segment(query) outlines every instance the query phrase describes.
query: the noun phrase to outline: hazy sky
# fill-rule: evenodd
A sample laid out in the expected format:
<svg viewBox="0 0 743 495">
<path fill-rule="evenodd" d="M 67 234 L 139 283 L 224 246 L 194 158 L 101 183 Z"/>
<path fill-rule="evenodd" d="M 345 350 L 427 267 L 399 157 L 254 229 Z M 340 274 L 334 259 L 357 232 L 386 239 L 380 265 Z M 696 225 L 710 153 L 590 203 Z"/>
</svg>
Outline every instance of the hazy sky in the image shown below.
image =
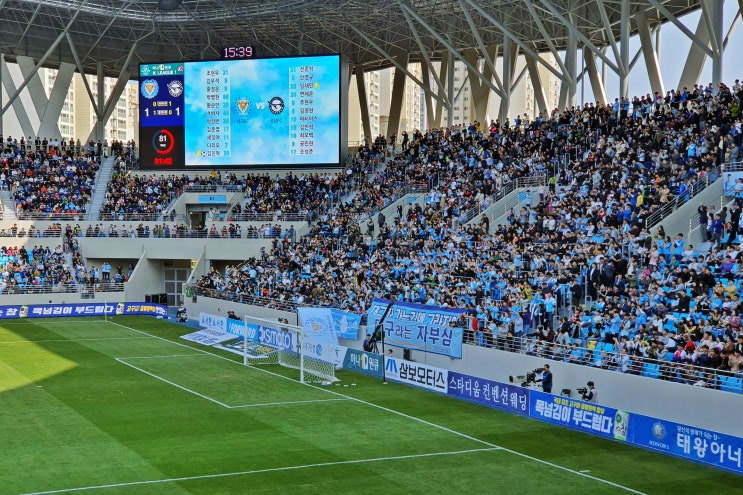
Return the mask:
<svg viewBox="0 0 743 495">
<path fill-rule="evenodd" d="M 677 88 L 692 42 L 676 26 L 669 22 L 663 25 L 661 32 L 661 73 L 666 91 Z M 723 82 L 730 85 L 737 79 L 743 80 L 743 65 L 742 61 L 743 43 L 743 26 L 739 25 L 729 40 L 723 59 Z M 641 54 L 629 78 L 629 96 L 643 95 L 651 91 L 644 60 Z M 726 35 L 737 11 L 739 3 L 735 0 L 726 0 L 724 9 L 723 32 Z M 611 100 L 619 94 L 619 82 L 615 74 L 607 67 L 607 79 L 606 96 Z M 680 18 L 690 31 L 694 32 L 701 15 L 701 10 Z M 712 61 L 708 58 L 700 80 L 705 85 L 712 81 Z M 586 101 L 593 101 L 593 95 L 589 80 L 586 78 L 583 89 Z M 630 60 L 640 46 L 639 37 L 635 36 L 630 41 Z M 612 49 L 608 49 L 607 54 L 613 59 Z M 579 86 L 577 98 L 581 100 L 581 90 Z"/>
</svg>

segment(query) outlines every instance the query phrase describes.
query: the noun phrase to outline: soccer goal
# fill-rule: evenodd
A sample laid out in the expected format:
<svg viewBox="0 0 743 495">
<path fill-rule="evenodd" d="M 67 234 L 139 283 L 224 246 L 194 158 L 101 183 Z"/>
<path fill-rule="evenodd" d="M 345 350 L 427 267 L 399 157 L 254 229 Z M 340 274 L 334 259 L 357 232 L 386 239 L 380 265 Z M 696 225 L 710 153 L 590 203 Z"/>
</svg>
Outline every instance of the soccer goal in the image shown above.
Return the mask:
<svg viewBox="0 0 743 495">
<path fill-rule="evenodd" d="M 302 327 L 280 322 L 247 316 L 242 317 L 246 327 L 243 342 L 243 352 L 244 364 L 249 365 L 277 364 L 289 368 L 299 370 L 301 383 L 331 383 L 339 380 L 335 376 L 336 367 L 333 363 L 323 359 L 322 353 L 312 352 L 318 344 L 310 341 Z"/>
</svg>

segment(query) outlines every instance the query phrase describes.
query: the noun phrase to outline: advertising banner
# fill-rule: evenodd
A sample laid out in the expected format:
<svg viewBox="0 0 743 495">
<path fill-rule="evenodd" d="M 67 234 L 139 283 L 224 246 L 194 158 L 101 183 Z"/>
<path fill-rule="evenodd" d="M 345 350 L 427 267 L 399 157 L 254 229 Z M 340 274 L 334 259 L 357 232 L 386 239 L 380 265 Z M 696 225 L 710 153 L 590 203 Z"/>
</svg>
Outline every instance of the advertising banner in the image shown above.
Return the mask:
<svg viewBox="0 0 743 495">
<path fill-rule="evenodd" d="M 412 303 L 394 302 L 383 324 L 384 338 L 386 343 L 391 345 L 444 355 L 461 359 L 462 352 L 463 328 L 450 326 L 463 314 L 464 309 L 444 308 Z M 382 317 L 390 302 L 382 299 L 375 299 L 368 312 L 368 329 L 374 329 Z"/>
<path fill-rule="evenodd" d="M 334 327 L 338 333 L 338 337 L 349 339 L 357 339 L 361 321 L 361 315 L 332 308 L 330 310 L 333 319 Z"/>
<path fill-rule="evenodd" d="M 627 441 L 631 444 L 713 466 L 743 475 L 741 467 L 741 452 L 743 448 L 743 439 L 708 430 L 637 414 L 632 414 Z"/>
<path fill-rule="evenodd" d="M 289 332 L 251 323 L 246 325 L 244 321 L 227 318 L 206 313 L 200 313 L 200 325 L 208 329 L 225 331 L 235 336 L 244 337 L 251 341 L 254 341 L 287 350 L 296 352 L 293 334 Z"/>
<path fill-rule="evenodd" d="M 70 303 L 0 306 L 0 319 L 33 318 L 61 317 L 119 315 L 143 315 L 159 317 L 167 317 L 167 307 L 164 305 L 148 303 L 130 303 L 103 302 L 99 303 Z"/>
<path fill-rule="evenodd" d="M 486 406 L 498 408 L 525 415 L 529 415 L 529 389 L 513 384 L 506 384 L 485 379 L 448 371 L 448 394 L 457 397 Z"/>
<path fill-rule="evenodd" d="M 531 417 L 608 438 L 625 437 L 628 419 L 620 420 L 618 425 L 615 421 L 618 410 L 598 405 L 534 390 L 530 390 L 530 413 Z"/>
<path fill-rule="evenodd" d="M 205 329 L 180 336 L 181 338 L 187 340 L 203 344 L 203 345 L 212 346 L 230 340 L 234 340 L 235 336 L 227 332 L 216 330 Z"/>
<path fill-rule="evenodd" d="M 341 365 L 343 364 L 346 352 L 346 347 L 330 343 L 304 339 L 303 344 L 305 357 L 314 358 L 319 360 L 337 365 Z"/>
<path fill-rule="evenodd" d="M 387 379 L 413 385 L 437 392 L 447 394 L 448 370 L 434 367 L 423 364 L 386 357 L 385 360 L 385 374 Z"/>
<path fill-rule="evenodd" d="M 382 358 L 379 354 L 371 353 L 348 348 L 346 351 L 343 363 L 343 368 L 381 378 L 383 369 Z"/>
</svg>

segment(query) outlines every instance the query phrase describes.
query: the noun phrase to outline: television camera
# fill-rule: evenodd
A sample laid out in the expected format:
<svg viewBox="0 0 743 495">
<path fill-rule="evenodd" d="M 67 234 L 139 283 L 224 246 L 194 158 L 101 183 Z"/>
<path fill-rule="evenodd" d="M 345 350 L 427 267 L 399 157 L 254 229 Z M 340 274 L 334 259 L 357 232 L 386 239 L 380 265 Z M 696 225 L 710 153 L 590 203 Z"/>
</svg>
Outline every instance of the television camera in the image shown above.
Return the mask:
<svg viewBox="0 0 743 495">
<path fill-rule="evenodd" d="M 586 396 L 588 392 L 588 388 L 584 387 L 580 387 L 582 388 L 577 388 L 576 391 L 582 396 Z"/>
<path fill-rule="evenodd" d="M 538 368 L 531 371 L 527 371 L 525 375 L 521 375 L 509 376 L 509 381 L 512 383 L 520 383 L 521 387 L 527 388 L 538 389 L 539 387 L 537 384 L 541 381 L 541 377 L 537 378 L 537 375 L 541 375 L 544 371 L 544 368 Z"/>
</svg>

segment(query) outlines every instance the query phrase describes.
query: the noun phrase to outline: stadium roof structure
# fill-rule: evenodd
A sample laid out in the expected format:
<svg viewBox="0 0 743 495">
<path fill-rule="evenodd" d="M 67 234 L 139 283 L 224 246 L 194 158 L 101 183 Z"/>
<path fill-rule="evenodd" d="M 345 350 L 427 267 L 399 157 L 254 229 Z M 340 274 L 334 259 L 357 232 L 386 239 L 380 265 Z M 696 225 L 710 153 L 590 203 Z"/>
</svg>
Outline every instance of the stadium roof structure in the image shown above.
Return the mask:
<svg viewBox="0 0 743 495">
<path fill-rule="evenodd" d="M 630 1 L 618 0 L 277 0 L 0 0 L 0 51 L 9 59 L 19 55 L 56 62 L 77 63 L 71 44 L 85 72 L 95 73 L 100 62 L 108 76 L 117 76 L 125 63 L 130 74 L 135 74 L 138 62 L 194 60 L 219 57 L 222 46 L 253 45 L 260 56 L 291 56 L 300 54 L 343 53 L 353 67 L 361 66 L 368 70 L 390 66 L 392 57 L 409 54 L 411 61 L 421 61 L 423 51 L 432 56 L 444 51 L 502 45 L 509 38 L 526 44 L 538 53 L 566 49 L 571 33 L 576 33 L 581 42 L 600 48 L 621 37 L 623 13 L 630 19 L 644 12 L 651 27 L 668 20 L 669 13 L 675 18 L 701 7 L 699 1 L 687 0 Z M 177 6 L 172 10 L 162 10 L 166 4 Z"/>
<path fill-rule="evenodd" d="M 413 77 L 406 69 L 408 62 L 421 62 L 424 77 L 440 87 L 434 90 L 415 78 L 429 97 L 446 106 L 452 104 L 441 74 L 435 74 L 431 61 L 462 61 L 468 69 L 471 83 L 477 79 L 485 91 L 492 90 L 507 102 L 513 83 L 520 77 L 513 73 L 515 63 L 504 63 L 500 75 L 495 68 L 497 57 L 513 62 L 516 56 L 524 56 L 534 83 L 535 67 L 542 64 L 562 81 L 565 94 L 560 103 L 574 102 L 576 82 L 587 73 L 597 99 L 605 96 L 595 66 L 599 62 L 619 76 L 621 93 L 626 95 L 628 74 L 641 54 L 645 61 L 654 91 L 664 89 L 653 38 L 659 26 L 671 22 L 693 41 L 681 83 L 696 83 L 707 58 L 714 60 L 713 79 L 720 81 L 722 53 L 727 42 L 722 20 L 722 0 L 273 0 L 0 0 L 0 52 L 8 62 L 29 57 L 35 67 L 73 64 L 76 71 L 129 79 L 137 77 L 139 62 L 202 60 L 218 58 L 222 47 L 252 45 L 258 56 L 291 56 L 304 54 L 341 53 L 355 73 L 395 66 L 409 78 Z M 703 14 L 695 32 L 684 26 L 679 17 L 701 8 Z M 634 55 L 630 53 L 629 38 L 638 33 L 643 47 Z M 587 64 L 579 75 L 577 51 L 582 50 Z"/>
</svg>

